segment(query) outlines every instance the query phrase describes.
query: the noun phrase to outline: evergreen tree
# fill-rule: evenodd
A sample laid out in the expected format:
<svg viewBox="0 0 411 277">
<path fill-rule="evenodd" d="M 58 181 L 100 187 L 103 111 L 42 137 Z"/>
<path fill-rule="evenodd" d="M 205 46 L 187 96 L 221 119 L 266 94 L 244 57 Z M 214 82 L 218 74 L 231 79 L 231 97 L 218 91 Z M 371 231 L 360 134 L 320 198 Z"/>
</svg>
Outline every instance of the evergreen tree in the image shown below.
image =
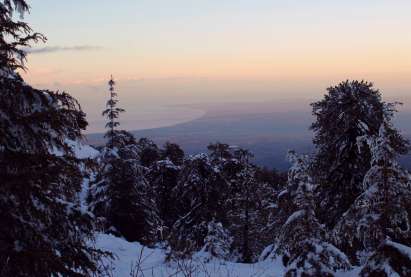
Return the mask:
<svg viewBox="0 0 411 277">
<path fill-rule="evenodd" d="M 114 88 L 114 82 L 112 78 L 109 82 L 110 94 L 110 99 L 107 103 L 107 108 L 103 113 L 108 119 L 106 136 L 108 139 L 107 145 L 102 149 L 99 159 L 99 170 L 95 179 L 91 184 L 88 200 L 91 211 L 103 221 L 104 230 L 123 236 L 130 241 L 138 241 L 149 244 L 156 240 L 156 234 L 159 221 L 155 206 L 152 200 L 150 186 L 146 178 L 148 173 L 146 168 L 140 164 L 140 148 L 133 135 L 126 131 L 116 129 L 120 124 L 118 120 L 119 113 L 125 110 L 116 107 L 118 102 Z"/>
<path fill-rule="evenodd" d="M 388 121 L 392 119 L 395 109 L 394 105 L 385 103 L 381 99 L 381 94 L 378 90 L 374 89 L 372 84 L 364 81 L 346 81 L 334 87 L 328 88 L 323 100 L 312 104 L 313 112 L 316 120 L 311 127 L 315 134 L 314 141 L 317 151 L 313 172 L 316 180 L 321 185 L 318 189 L 318 198 L 320 202 L 318 209 L 320 219 L 329 226 L 333 226 L 340 217 L 350 206 L 361 191 L 362 180 L 370 167 L 371 152 L 366 145 L 360 154 L 357 145 L 357 139 L 363 136 L 370 136 L 377 135 L 384 118 Z M 408 142 L 391 126 L 388 132 L 392 133 L 391 140 L 388 142 L 396 153 L 403 154 L 407 152 Z"/>
<path fill-rule="evenodd" d="M 174 224 L 171 232 L 170 241 L 170 245 L 173 251 L 173 255 L 185 257 L 189 256 L 203 248 L 205 239 L 208 232 L 208 223 L 215 219 L 221 223 L 219 209 L 221 209 L 220 202 L 221 197 L 218 192 L 218 182 L 215 182 L 216 173 L 207 155 L 203 154 L 199 154 L 188 158 L 185 162 L 178 185 L 175 190 L 178 197 L 178 210 L 179 218 Z"/>
<path fill-rule="evenodd" d="M 369 254 L 377 249 L 384 240 L 389 238 L 392 241 L 406 245 L 411 247 L 411 186 L 408 172 L 401 168 L 395 160 L 397 153 L 391 146 L 390 142 L 395 134 L 391 132 L 392 128 L 389 122 L 385 121 L 382 125 L 378 135 L 368 138 L 363 139 L 371 151 L 371 167 L 365 176 L 363 183 L 363 193 L 357 198 L 352 206 L 343 216 L 334 229 L 334 239 L 337 245 L 347 253 L 355 263 L 363 263 Z"/>
<path fill-rule="evenodd" d="M 213 220 L 208 223 L 207 234 L 204 240 L 204 245 L 200 252 L 199 251 L 200 255 L 206 255 L 206 260 L 208 261 L 214 258 L 225 260 L 230 260 L 232 242 L 233 240 L 229 232 L 225 229 L 221 223 Z"/>
<path fill-rule="evenodd" d="M 18 69 L 26 69 L 24 64 L 26 56 L 25 48 L 30 47 L 30 43 L 46 40 L 45 36 L 39 33 L 34 33 L 29 25 L 23 21 L 16 21 L 13 16 L 15 11 L 19 13 L 20 17 L 29 12 L 29 6 L 25 0 L 2 0 L 0 3 L 0 74 L 4 76 L 11 74 Z"/>
<path fill-rule="evenodd" d="M 232 154 L 230 150 L 230 146 L 227 144 L 217 142 L 213 144 L 211 144 L 207 147 L 209 151 L 211 159 L 214 161 L 218 161 L 230 159 L 232 158 Z"/>
<path fill-rule="evenodd" d="M 322 225 L 317 220 L 314 209 L 314 202 L 313 191 L 315 187 L 309 173 L 309 169 L 310 163 L 307 156 L 298 156 L 294 153 L 290 152 L 289 156 L 292 166 L 289 171 L 287 192 L 290 202 L 289 207 L 289 216 L 283 224 L 276 238 L 276 254 L 282 256 L 283 262 L 286 267 L 286 276 L 334 276 L 335 271 L 341 269 L 350 269 L 350 264 L 346 256 L 334 246 L 327 241 L 326 231 Z"/>
<path fill-rule="evenodd" d="M 141 138 L 138 142 L 139 156 L 140 162 L 142 166 L 148 167 L 152 166 L 156 162 L 160 160 L 161 160 L 161 152 L 157 145 L 151 140 L 146 138 Z"/>
<path fill-rule="evenodd" d="M 28 46 L 30 42 L 45 39 L 42 35 L 33 32 L 25 22 L 13 20 L 13 12 L 17 10 L 22 16 L 29 8 L 25 0 L 5 0 L 0 2 L 0 187 L 0 276 L 89 276 L 98 272 L 98 261 L 103 253 L 95 249 L 90 243 L 93 238 L 93 216 L 85 212 L 81 207 L 78 195 L 80 191 L 83 178 L 78 166 L 79 161 L 74 155 L 66 140 L 79 140 L 87 124 L 85 116 L 76 100 L 67 94 L 35 89 L 26 84 L 14 70 L 24 68 L 25 51 L 21 48 Z"/>
<path fill-rule="evenodd" d="M 106 106 L 107 108 L 103 111 L 102 115 L 107 117 L 108 121 L 106 124 L 106 128 L 108 129 L 104 137 L 108 139 L 108 147 L 113 148 L 114 146 L 115 138 L 117 134 L 116 129 L 120 124 L 121 123 L 117 121 L 119 114 L 125 111 L 124 109 L 120 108 L 117 107 L 118 100 L 117 98 L 117 94 L 114 87 L 115 86 L 115 82 L 112 76 L 111 77 L 108 83 L 109 86 L 110 98 L 107 102 Z"/>
<path fill-rule="evenodd" d="M 262 249 L 257 249 L 257 243 L 260 238 L 262 226 L 258 224 L 258 212 L 259 204 L 261 204 L 258 193 L 258 184 L 255 177 L 255 166 L 252 165 L 250 159 L 254 156 L 247 150 L 239 148 L 235 150 L 233 154 L 234 159 L 232 161 L 239 166 L 234 178 L 231 183 L 229 193 L 226 201 L 231 205 L 227 208 L 228 214 L 229 228 L 234 236 L 234 241 L 233 246 L 238 252 L 240 262 L 250 263 L 254 261 L 255 255 Z"/>
<path fill-rule="evenodd" d="M 176 165 L 170 160 L 166 159 L 155 162 L 149 169 L 149 180 L 152 190 L 152 197 L 154 200 L 159 217 L 161 218 L 163 233 L 162 237 L 164 238 L 167 236 L 173 225 L 178 218 L 178 199 L 181 195 L 176 195 L 176 188 L 178 184 L 181 170 L 181 167 Z"/>
<path fill-rule="evenodd" d="M 161 159 L 166 160 L 164 159 L 169 159 L 172 163 L 178 166 L 182 165 L 184 161 L 185 152 L 182 150 L 180 146 L 174 143 L 166 142 L 164 146 L 164 148 L 161 154 Z"/>
<path fill-rule="evenodd" d="M 372 255 L 368 258 L 366 263 L 362 269 L 360 273 L 360 277 L 379 277 L 402 276 L 411 276 L 411 248 L 402 244 L 396 243 L 391 241 L 388 239 L 382 243 Z"/>
</svg>

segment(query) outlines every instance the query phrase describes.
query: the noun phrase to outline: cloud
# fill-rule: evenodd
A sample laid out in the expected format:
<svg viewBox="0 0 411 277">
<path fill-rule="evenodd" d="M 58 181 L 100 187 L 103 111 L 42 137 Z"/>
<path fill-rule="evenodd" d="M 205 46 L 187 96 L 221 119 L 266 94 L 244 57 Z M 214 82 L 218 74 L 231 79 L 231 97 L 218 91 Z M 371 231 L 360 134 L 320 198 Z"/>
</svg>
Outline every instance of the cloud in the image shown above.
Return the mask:
<svg viewBox="0 0 411 277">
<path fill-rule="evenodd" d="M 77 51 L 95 51 L 100 50 L 103 48 L 99 46 L 82 45 L 80 46 L 74 46 L 66 47 L 58 46 L 54 46 L 39 48 L 30 48 L 26 49 L 26 52 L 32 54 L 43 54 L 59 52 Z"/>
</svg>

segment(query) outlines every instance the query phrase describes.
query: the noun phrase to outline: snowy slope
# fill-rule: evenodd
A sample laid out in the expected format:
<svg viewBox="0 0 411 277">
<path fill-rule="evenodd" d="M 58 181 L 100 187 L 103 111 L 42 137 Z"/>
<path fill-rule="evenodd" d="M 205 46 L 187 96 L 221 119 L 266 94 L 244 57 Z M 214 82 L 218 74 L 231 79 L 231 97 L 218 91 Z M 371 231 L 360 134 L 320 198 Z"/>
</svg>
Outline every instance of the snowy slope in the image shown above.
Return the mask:
<svg viewBox="0 0 411 277">
<path fill-rule="evenodd" d="M 236 276 L 240 277 L 257 276 L 265 277 L 283 276 L 283 267 L 280 260 L 276 261 L 266 261 L 253 264 L 246 264 L 226 262 L 219 260 L 215 260 L 208 262 L 204 262 L 200 259 L 177 262 L 165 262 L 165 255 L 164 250 L 144 248 L 140 243 L 131 243 L 111 235 L 103 234 L 98 234 L 96 238 L 96 246 L 101 249 L 109 251 L 114 254 L 115 258 L 112 262 L 113 272 L 113 276 L 130 276 L 130 269 L 138 267 L 138 260 L 141 260 L 141 272 L 138 276 L 152 276 L 161 277 L 176 276 L 176 277 L 189 275 L 188 272 L 192 272 L 190 276 L 206 277 L 211 276 Z"/>
<path fill-rule="evenodd" d="M 163 249 L 152 249 L 144 247 L 140 244 L 135 242 L 127 242 L 126 240 L 111 235 L 98 233 L 96 236 L 96 247 L 114 254 L 114 260 L 105 262 L 112 268 L 112 276 L 130 276 L 130 273 L 133 268 L 140 273 L 132 277 L 148 276 L 165 277 L 173 276 L 178 277 L 192 276 L 205 277 L 228 277 L 248 277 L 252 276 L 257 277 L 280 277 L 284 275 L 284 268 L 281 262 L 281 259 L 264 261 L 253 264 L 249 264 L 235 263 L 218 260 L 214 260 L 209 262 L 205 262 L 200 259 L 182 261 L 178 263 L 174 262 L 165 262 L 165 254 Z M 358 267 L 349 272 L 340 272 L 336 273 L 335 277 L 356 277 L 362 269 Z M 139 260 L 141 261 L 138 267 Z"/>
</svg>

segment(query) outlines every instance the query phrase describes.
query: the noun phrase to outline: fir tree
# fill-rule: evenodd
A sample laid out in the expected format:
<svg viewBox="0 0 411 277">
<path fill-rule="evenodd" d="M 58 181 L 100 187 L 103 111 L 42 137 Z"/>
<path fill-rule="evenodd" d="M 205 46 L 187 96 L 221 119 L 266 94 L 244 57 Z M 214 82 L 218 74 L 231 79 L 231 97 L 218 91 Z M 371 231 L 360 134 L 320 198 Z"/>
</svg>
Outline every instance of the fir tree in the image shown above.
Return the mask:
<svg viewBox="0 0 411 277">
<path fill-rule="evenodd" d="M 28 13 L 30 8 L 25 0 L 4 0 L 0 2 L 0 64 L 1 74 L 6 76 L 18 69 L 26 69 L 24 64 L 26 57 L 26 53 L 25 48 L 29 47 L 32 42 L 44 41 L 46 40 L 45 36 L 39 33 L 35 33 L 27 23 L 23 21 L 16 21 L 13 16 L 16 11 L 19 13 L 20 17 L 23 17 L 25 13 Z"/>
<path fill-rule="evenodd" d="M 289 171 L 287 192 L 290 202 L 289 216 L 283 224 L 276 238 L 276 254 L 282 256 L 283 262 L 286 267 L 286 276 L 334 276 L 334 271 L 343 269 L 345 270 L 350 268 L 350 264 L 346 256 L 334 246 L 327 241 L 326 230 L 318 221 L 315 214 L 313 192 L 315 186 L 309 174 L 309 168 L 310 164 L 308 158 L 304 156 L 298 156 L 294 153 L 290 152 L 289 156 L 292 166 Z"/>
<path fill-rule="evenodd" d="M 119 114 L 125 110 L 116 107 L 117 102 L 113 79 L 109 80 L 110 98 L 107 103 L 107 108 L 102 114 L 107 116 L 108 121 L 106 125 L 107 131 L 106 136 L 108 139 L 107 144 L 102 150 L 99 159 L 99 170 L 95 179 L 91 184 L 88 200 L 91 211 L 103 221 L 104 230 L 124 237 L 130 241 L 139 241 L 143 243 L 149 244 L 156 241 L 158 223 L 159 219 L 156 212 L 155 206 L 152 201 L 150 188 L 147 179 L 147 169 L 140 162 L 140 149 L 138 144 L 132 134 L 124 130 L 115 129 L 121 125 L 118 119 Z"/>
<path fill-rule="evenodd" d="M 33 33 L 27 23 L 13 21 L 13 13 L 16 9 L 21 15 L 28 11 L 28 6 L 24 0 L 5 1 L 0 2 L 0 165 L 0 276 L 88 276 L 98 273 L 98 261 L 103 253 L 93 248 L 90 242 L 93 238 L 93 217 L 81 208 L 78 195 L 80 191 L 83 178 L 78 166 L 79 161 L 74 155 L 66 140 L 81 140 L 81 132 L 87 125 L 84 114 L 76 100 L 67 94 L 35 89 L 25 83 L 14 70 L 24 68 L 25 51 L 21 48 L 36 40 L 43 39 L 42 35 Z"/>
<path fill-rule="evenodd" d="M 109 86 L 110 98 L 107 102 L 106 105 L 107 108 L 103 111 L 102 115 L 107 117 L 108 121 L 106 124 L 106 128 L 108 129 L 105 135 L 105 138 L 107 138 L 109 142 L 107 147 L 114 148 L 115 138 L 117 134 L 116 129 L 120 124 L 117 120 L 119 116 L 119 114 L 125 111 L 124 109 L 120 108 L 117 107 L 118 100 L 117 98 L 117 94 L 115 91 L 115 82 L 112 76 L 111 77 L 108 83 Z"/>
<path fill-rule="evenodd" d="M 184 152 L 179 145 L 178 145 L 174 143 L 166 142 L 164 146 L 164 148 L 161 154 L 161 159 L 166 160 L 164 159 L 169 159 L 173 164 L 178 165 L 178 166 L 183 164 L 184 160 L 185 153 Z"/>
<path fill-rule="evenodd" d="M 204 245 L 204 240 L 207 235 L 208 223 L 214 219 L 220 221 L 218 212 L 220 197 L 216 187 L 219 182 L 215 182 L 215 171 L 207 155 L 203 154 L 199 154 L 188 158 L 185 162 L 178 185 L 175 190 L 178 197 L 178 211 L 179 217 L 172 227 L 170 239 L 170 245 L 173 251 L 173 255 L 185 257 L 190 256 L 194 253 L 202 249 Z"/>
<path fill-rule="evenodd" d="M 371 154 L 367 146 L 359 153 L 357 145 L 357 139 L 363 136 L 370 136 L 377 135 L 384 118 L 390 122 L 395 111 L 394 105 L 383 102 L 379 91 L 373 88 L 373 84 L 363 81 L 346 81 L 328 89 L 324 99 L 312 104 L 313 112 L 316 120 L 311 127 L 315 134 L 314 141 L 317 151 L 313 171 L 316 181 L 321 185 L 318 189 L 318 198 L 320 202 L 318 209 L 320 220 L 332 227 L 341 216 L 350 206 L 361 192 L 361 186 L 363 178 L 370 167 Z M 393 134 L 389 143 L 395 152 L 402 154 L 406 153 L 408 143 L 394 128 L 390 127 L 389 132 Z"/>
<path fill-rule="evenodd" d="M 206 262 L 214 258 L 225 260 L 229 260 L 231 255 L 231 248 L 233 240 L 230 234 L 227 229 L 225 229 L 221 223 L 214 220 L 208 223 L 207 230 L 207 234 L 204 240 L 204 245 L 199 253 L 202 255 L 206 254 Z"/>
<path fill-rule="evenodd" d="M 371 167 L 364 177 L 363 184 L 363 193 L 356 199 L 354 203 L 338 223 L 334 230 L 334 240 L 345 252 L 349 254 L 354 263 L 363 263 L 369 254 L 376 250 L 385 239 L 388 239 L 411 247 L 411 187 L 408 172 L 401 168 L 397 163 L 395 159 L 397 155 L 396 151 L 391 146 L 390 142 L 395 134 L 391 132 L 392 128 L 389 122 L 385 121 L 382 125 L 378 135 L 368 138 L 363 139 L 371 151 Z"/>
<path fill-rule="evenodd" d="M 179 179 L 181 167 L 176 165 L 170 160 L 166 159 L 155 162 L 149 169 L 149 180 L 152 190 L 152 196 L 156 205 L 156 209 L 163 225 L 162 229 L 164 230 L 163 239 L 167 235 L 178 217 L 178 204 L 177 199 L 180 195 L 176 195 L 176 189 Z"/>
<path fill-rule="evenodd" d="M 157 145 L 151 140 L 146 138 L 141 138 L 138 142 L 139 153 L 139 157 L 141 165 L 147 167 L 154 165 L 154 163 L 160 160 L 161 160 L 161 152 Z"/>
<path fill-rule="evenodd" d="M 261 234 L 261 227 L 258 223 L 257 212 L 260 204 L 258 195 L 259 189 L 255 176 L 256 167 L 252 165 L 250 160 L 253 156 L 248 150 L 242 149 L 236 149 L 233 154 L 234 159 L 231 161 L 238 165 L 238 170 L 235 175 L 231 180 L 230 189 L 226 201 L 231 205 L 227 207 L 228 213 L 229 228 L 234 236 L 234 240 L 233 247 L 235 247 L 239 255 L 239 259 L 241 262 L 250 263 L 254 261 L 255 255 L 259 252 L 256 246 Z"/>
</svg>

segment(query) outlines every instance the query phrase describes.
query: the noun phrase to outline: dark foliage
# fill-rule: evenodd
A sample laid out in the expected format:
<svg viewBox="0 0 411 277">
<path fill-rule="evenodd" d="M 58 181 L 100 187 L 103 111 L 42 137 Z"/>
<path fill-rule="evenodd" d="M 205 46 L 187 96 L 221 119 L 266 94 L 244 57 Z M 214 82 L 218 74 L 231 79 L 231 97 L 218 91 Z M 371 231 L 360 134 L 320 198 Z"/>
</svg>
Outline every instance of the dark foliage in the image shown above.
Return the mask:
<svg viewBox="0 0 411 277">
<path fill-rule="evenodd" d="M 14 74 L 12 78 L 0 77 L 0 196 L 0 267 L 2 276 L 48 276 L 56 274 L 79 276 L 88 275 L 97 270 L 96 260 L 102 253 L 87 245 L 85 240 L 93 238 L 93 219 L 91 215 L 82 211 L 78 199 L 78 193 L 81 189 L 82 176 L 78 166 L 79 162 L 73 155 L 64 140 L 69 139 L 75 140 L 81 138 L 81 131 L 87 124 L 78 103 L 67 94 L 36 90 L 25 84 L 18 75 Z M 57 155 L 51 151 L 57 151 L 61 154 Z"/>
<path fill-rule="evenodd" d="M 316 119 L 311 128 L 315 134 L 314 140 L 317 150 L 313 171 L 316 181 L 321 185 L 318 189 L 318 198 L 321 202 L 318 210 L 320 220 L 329 226 L 333 226 L 343 213 L 349 208 L 361 191 L 362 180 L 369 169 L 371 156 L 370 151 L 365 144 L 360 154 L 357 142 L 359 137 L 377 135 L 380 127 L 384 120 L 391 121 L 395 111 L 395 105 L 383 102 L 379 91 L 373 88 L 372 84 L 364 81 L 346 81 L 334 87 L 328 88 L 323 100 L 313 103 L 313 114 Z M 402 154 L 406 153 L 408 149 L 408 143 L 393 127 L 388 130 L 392 135 L 389 142 L 391 146 L 397 153 Z"/>
<path fill-rule="evenodd" d="M 401 276 L 411 276 L 411 248 L 400 244 L 387 240 L 380 244 L 378 248 L 368 259 L 360 274 L 361 277 L 378 277 Z"/>
<path fill-rule="evenodd" d="M 29 25 L 22 21 L 15 21 L 13 14 L 17 11 L 22 19 L 25 13 L 29 12 L 29 6 L 25 0 L 2 0 L 0 3 L 0 69 L 2 74 L 10 74 L 17 69 L 26 69 L 24 64 L 26 56 L 25 48 L 30 47 L 31 42 L 45 41 L 46 39 L 42 34 L 33 32 Z"/>
<path fill-rule="evenodd" d="M 112 78 L 109 82 L 110 98 L 107 103 L 107 108 L 103 113 L 107 118 L 108 122 L 106 125 L 107 131 L 106 136 L 108 139 L 107 145 L 102 149 L 99 159 L 99 168 L 97 176 L 91 183 L 91 187 L 88 199 L 91 211 L 103 221 L 104 230 L 124 237 L 130 241 L 139 241 L 148 244 L 156 241 L 156 231 L 158 219 L 155 205 L 152 202 L 152 191 L 146 179 L 147 169 L 141 161 L 141 155 L 147 142 L 141 140 L 137 143 L 133 135 L 126 131 L 116 129 L 120 124 L 118 120 L 119 114 L 125 110 L 116 107 L 118 101 L 116 98 L 117 94 L 114 91 L 114 82 Z"/>
</svg>

